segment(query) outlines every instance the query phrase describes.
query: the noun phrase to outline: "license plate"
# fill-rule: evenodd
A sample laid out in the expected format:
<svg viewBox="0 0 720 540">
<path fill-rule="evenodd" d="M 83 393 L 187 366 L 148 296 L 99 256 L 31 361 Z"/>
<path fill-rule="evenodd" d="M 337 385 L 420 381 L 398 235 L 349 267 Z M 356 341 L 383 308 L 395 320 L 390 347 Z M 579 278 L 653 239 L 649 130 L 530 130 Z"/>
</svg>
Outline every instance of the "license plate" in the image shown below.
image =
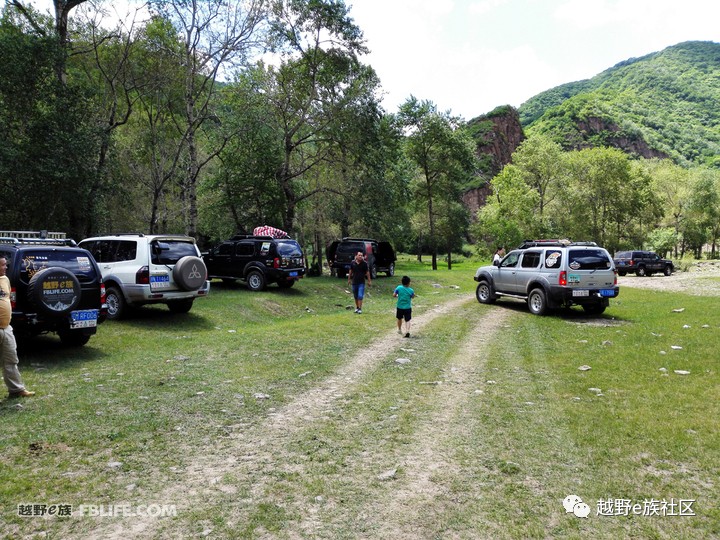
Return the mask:
<svg viewBox="0 0 720 540">
<path fill-rule="evenodd" d="M 600 292 L 601 296 L 606 297 L 614 297 L 615 295 L 615 291 L 612 289 L 601 289 Z"/>
<path fill-rule="evenodd" d="M 290 272 L 289 275 L 291 277 L 295 277 L 299 274 L 296 272 Z"/>
<path fill-rule="evenodd" d="M 95 308 L 90 310 L 79 310 L 71 312 L 71 320 L 70 329 L 97 327 L 97 320 L 99 311 Z"/>
<path fill-rule="evenodd" d="M 575 297 L 588 297 L 589 295 L 589 290 L 573 290 L 572 294 L 574 298 Z"/>
<path fill-rule="evenodd" d="M 169 288 L 170 284 L 170 280 L 169 275 L 165 274 L 161 275 L 150 275 L 150 283 L 152 288 Z"/>
</svg>

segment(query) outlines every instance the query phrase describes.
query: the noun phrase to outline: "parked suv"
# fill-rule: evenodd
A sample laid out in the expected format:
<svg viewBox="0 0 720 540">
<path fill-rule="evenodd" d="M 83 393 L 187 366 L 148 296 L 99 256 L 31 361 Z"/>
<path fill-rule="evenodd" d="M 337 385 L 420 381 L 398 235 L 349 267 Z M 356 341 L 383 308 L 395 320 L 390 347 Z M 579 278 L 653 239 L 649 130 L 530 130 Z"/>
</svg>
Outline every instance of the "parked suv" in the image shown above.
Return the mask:
<svg viewBox="0 0 720 540">
<path fill-rule="evenodd" d="M 615 254 L 614 263 L 619 275 L 624 276 L 628 273 L 634 273 L 638 276 L 650 276 L 654 273 L 662 273 L 666 276 L 670 276 L 674 270 L 674 266 L 672 261 L 660 258 L 655 252 L 645 251 L 622 251 Z"/>
<path fill-rule="evenodd" d="M 191 309 L 195 299 L 209 294 L 210 284 L 207 280 L 207 271 L 193 237 L 178 235 L 148 235 L 132 233 L 88 238 L 79 243 L 91 253 L 99 265 L 107 291 L 108 318 L 117 319 L 123 316 L 128 308 L 148 304 L 164 303 L 174 313 L 186 313 Z"/>
<path fill-rule="evenodd" d="M 306 274 L 305 256 L 298 242 L 289 238 L 276 238 L 269 236 L 237 235 L 223 242 L 203 255 L 210 278 L 217 278 L 226 281 L 244 280 L 251 291 L 262 291 L 268 284 L 275 283 L 282 288 L 290 288 Z"/>
<path fill-rule="evenodd" d="M 332 242 L 326 251 L 330 268 L 341 278 L 345 277 L 355 256 L 359 252 L 363 252 L 373 280 L 379 272 L 385 272 L 390 277 L 394 276 L 396 256 L 394 249 L 389 242 L 358 238 L 347 238 Z"/>
<path fill-rule="evenodd" d="M 105 289 L 100 270 L 89 252 L 77 246 L 76 242 L 65 238 L 65 233 L 33 234 L 23 231 L 20 237 L 14 236 L 12 231 L 0 233 L 0 256 L 6 258 L 8 265 L 6 274 L 11 283 L 12 327 L 19 340 L 50 332 L 57 333 L 64 345 L 83 346 L 97 330 L 97 326 L 106 319 Z"/>
<path fill-rule="evenodd" d="M 474 278 L 478 283 L 476 294 L 479 303 L 492 304 L 500 295 L 525 300 L 532 314 L 542 315 L 552 308 L 580 305 L 589 314 L 602 314 L 609 304 L 609 298 L 618 297 L 617 275 L 608 251 L 591 242 L 545 241 L 526 241 L 518 248 L 511 251 L 496 265 L 478 268 Z"/>
</svg>

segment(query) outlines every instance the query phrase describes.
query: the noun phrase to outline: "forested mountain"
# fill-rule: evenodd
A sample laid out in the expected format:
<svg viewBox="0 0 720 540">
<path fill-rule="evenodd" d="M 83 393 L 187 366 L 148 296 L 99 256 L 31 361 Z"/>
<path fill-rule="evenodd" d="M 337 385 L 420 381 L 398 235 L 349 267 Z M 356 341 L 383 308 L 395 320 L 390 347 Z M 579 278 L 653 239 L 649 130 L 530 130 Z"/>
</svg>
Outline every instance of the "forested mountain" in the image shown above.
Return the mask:
<svg viewBox="0 0 720 540">
<path fill-rule="evenodd" d="M 626 60 L 588 80 L 568 83 L 546 91 L 531 98 L 519 108 L 520 119 L 527 135 L 546 134 L 567 150 L 604 146 L 612 146 L 642 157 L 669 158 L 679 164 L 720 166 L 720 43 L 692 41 L 678 44 L 640 58 Z"/>
</svg>

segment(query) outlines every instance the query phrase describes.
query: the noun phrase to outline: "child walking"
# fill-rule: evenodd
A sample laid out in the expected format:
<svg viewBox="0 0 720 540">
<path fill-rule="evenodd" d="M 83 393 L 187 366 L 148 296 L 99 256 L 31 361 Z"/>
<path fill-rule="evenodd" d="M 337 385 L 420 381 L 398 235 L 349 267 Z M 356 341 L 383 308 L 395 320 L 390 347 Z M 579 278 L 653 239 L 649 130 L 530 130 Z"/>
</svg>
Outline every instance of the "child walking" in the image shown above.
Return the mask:
<svg viewBox="0 0 720 540">
<path fill-rule="evenodd" d="M 411 281 L 408 276 L 403 276 L 401 280 L 402 284 L 397 286 L 392 295 L 397 299 L 396 313 L 398 333 L 403 334 L 402 328 L 403 318 L 405 322 L 405 338 L 410 338 L 410 327 L 412 315 L 412 300 L 415 296 L 414 290 L 409 287 Z"/>
</svg>

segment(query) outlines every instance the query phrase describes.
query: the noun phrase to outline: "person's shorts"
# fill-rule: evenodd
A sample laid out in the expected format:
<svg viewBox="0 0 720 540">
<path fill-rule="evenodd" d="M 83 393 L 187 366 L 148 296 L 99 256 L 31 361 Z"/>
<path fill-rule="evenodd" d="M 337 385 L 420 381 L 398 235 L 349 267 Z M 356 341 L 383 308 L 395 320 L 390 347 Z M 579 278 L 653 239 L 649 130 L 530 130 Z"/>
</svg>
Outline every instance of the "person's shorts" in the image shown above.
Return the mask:
<svg viewBox="0 0 720 540">
<path fill-rule="evenodd" d="M 411 312 L 412 314 L 412 309 L 405 309 L 397 308 L 396 311 L 396 318 L 399 319 L 404 319 L 406 322 L 410 321 L 412 317 Z"/>
<path fill-rule="evenodd" d="M 353 284 L 352 287 L 354 298 L 358 300 L 362 300 L 364 297 L 365 287 L 365 283 L 360 283 L 362 284 Z"/>
</svg>

